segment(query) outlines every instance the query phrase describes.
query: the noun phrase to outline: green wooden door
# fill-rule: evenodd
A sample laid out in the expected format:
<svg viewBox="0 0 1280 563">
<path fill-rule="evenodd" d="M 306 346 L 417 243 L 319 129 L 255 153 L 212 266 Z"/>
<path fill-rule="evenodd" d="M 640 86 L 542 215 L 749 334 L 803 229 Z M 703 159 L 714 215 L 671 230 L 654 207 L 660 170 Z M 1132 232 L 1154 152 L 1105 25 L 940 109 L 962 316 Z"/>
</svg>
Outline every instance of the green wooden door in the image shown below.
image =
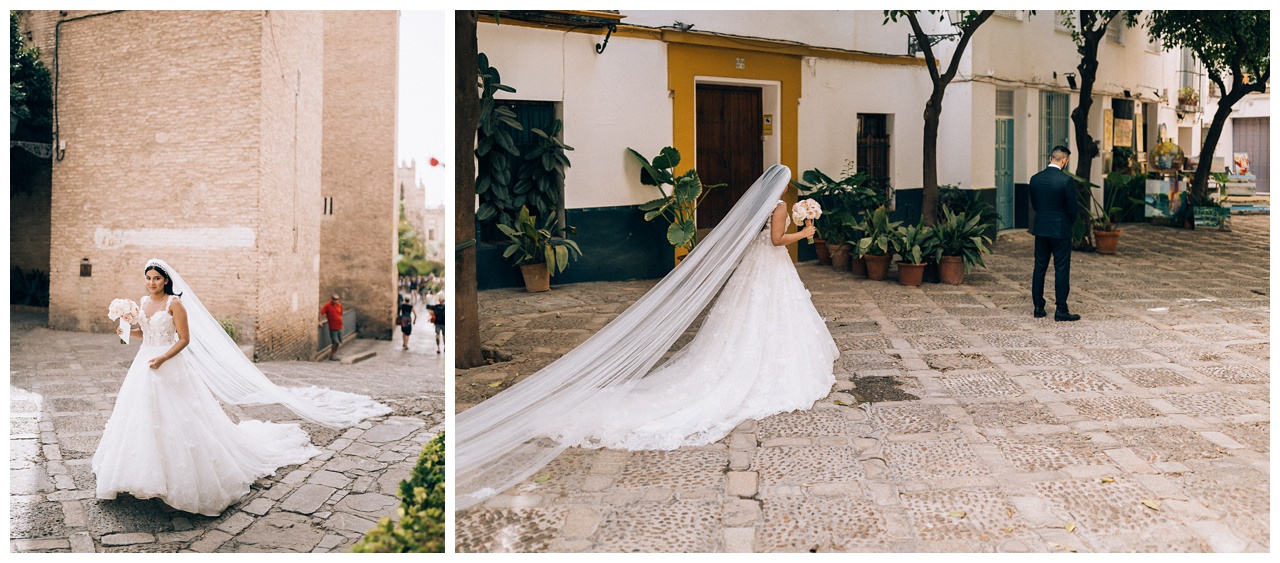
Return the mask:
<svg viewBox="0 0 1280 563">
<path fill-rule="evenodd" d="M 1013 228 L 1014 220 L 1013 150 L 1014 122 L 1013 118 L 997 118 L 995 129 L 995 165 L 996 207 L 999 215 L 998 228 L 1003 229 Z"/>
</svg>

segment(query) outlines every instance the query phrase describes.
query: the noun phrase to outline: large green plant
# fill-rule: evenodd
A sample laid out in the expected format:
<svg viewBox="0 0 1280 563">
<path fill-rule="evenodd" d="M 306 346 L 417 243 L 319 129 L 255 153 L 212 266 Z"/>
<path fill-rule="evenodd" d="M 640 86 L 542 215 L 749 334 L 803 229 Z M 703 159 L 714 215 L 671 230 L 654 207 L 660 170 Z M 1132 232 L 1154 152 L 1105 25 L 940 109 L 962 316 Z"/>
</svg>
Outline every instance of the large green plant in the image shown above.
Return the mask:
<svg viewBox="0 0 1280 563">
<path fill-rule="evenodd" d="M 1082 214 L 1095 231 L 1111 232 L 1116 230 L 1121 217 L 1134 207 L 1145 203 L 1143 199 L 1132 197 L 1131 190 L 1134 180 L 1143 177 L 1114 172 L 1109 173 L 1105 182 L 1115 187 L 1110 190 L 1104 190 L 1101 200 L 1094 195 L 1094 189 L 1100 187 L 1077 175 L 1067 172 L 1068 176 L 1089 189 L 1081 190 L 1085 195 L 1081 196 L 1079 201 Z"/>
<path fill-rule="evenodd" d="M 953 185 L 941 185 L 939 189 L 939 203 L 935 223 L 945 220 L 944 208 L 949 208 L 952 212 L 965 214 L 971 217 L 978 216 L 981 222 L 991 226 L 997 225 L 999 214 L 994 206 L 978 197 L 977 192 L 972 190 L 966 190 Z"/>
<path fill-rule="evenodd" d="M 568 266 L 571 258 L 575 259 L 583 254 L 575 242 L 566 238 L 554 238 L 551 231 L 555 223 L 555 217 L 548 217 L 543 226 L 539 229 L 535 217 L 531 215 L 527 207 L 522 207 L 517 217 L 513 227 L 505 224 L 497 224 L 498 229 L 509 238 L 511 243 L 502 254 L 505 259 L 516 255 L 515 265 L 545 263 L 552 276 L 565 270 Z M 573 232 L 572 227 L 566 231 Z"/>
<path fill-rule="evenodd" d="M 480 199 L 480 205 L 476 212 L 476 219 L 483 224 L 497 223 L 511 224 L 514 219 L 514 210 L 519 208 L 509 205 L 512 200 L 511 185 L 513 181 L 513 160 L 521 155 L 510 132 L 504 126 L 519 131 L 524 130 L 514 112 L 497 102 L 494 96 L 497 91 L 516 92 L 515 88 L 502 84 L 499 71 L 489 65 L 487 57 L 483 52 L 477 55 L 477 64 L 482 87 L 475 153 L 477 160 L 477 173 L 475 193 Z"/>
<path fill-rule="evenodd" d="M 893 233 L 890 239 L 895 252 L 901 256 L 908 264 L 921 264 L 925 259 L 934 255 L 939 245 L 933 228 L 922 225 L 913 225 L 911 226 L 899 226 Z"/>
<path fill-rule="evenodd" d="M 665 147 L 650 161 L 632 148 L 627 149 L 641 165 L 641 184 L 656 186 L 663 196 L 640 205 L 640 210 L 645 212 L 644 219 L 649 222 L 661 216 L 668 222 L 667 241 L 675 247 L 692 250 L 697 241 L 696 222 L 696 208 L 709 191 L 725 184 L 703 185 L 696 171 L 691 169 L 677 177 L 672 170 L 680 163 L 680 153 L 672 147 Z M 666 191 L 663 186 L 671 186 L 671 192 Z"/>
<path fill-rule="evenodd" d="M 866 216 L 855 228 L 864 235 L 859 239 L 856 249 L 859 257 L 867 255 L 882 256 L 887 255 L 893 250 L 893 238 L 897 229 L 903 221 L 889 221 L 887 209 L 882 205 Z"/>
<path fill-rule="evenodd" d="M 849 166 L 841 172 L 847 174 L 838 182 L 816 168 L 803 172 L 801 182 L 794 182 L 800 196 L 814 199 L 822 208 L 822 216 L 815 221 L 818 236 L 827 240 L 830 246 L 837 246 L 842 243 L 857 240 L 861 233 L 857 228 L 860 217 L 867 211 L 885 203 L 883 196 L 872 188 L 866 185 L 870 176 L 864 173 L 848 174 Z"/>
<path fill-rule="evenodd" d="M 354 553 L 444 553 L 445 501 L 445 454 L 444 435 L 442 431 L 425 446 L 409 478 L 401 482 L 397 496 L 401 499 L 401 505 L 398 509 L 398 521 L 392 522 L 391 518 L 384 517 L 352 548 Z"/>
<path fill-rule="evenodd" d="M 943 256 L 956 256 L 962 258 L 967 272 L 975 265 L 985 266 L 982 255 L 990 253 L 989 246 L 992 240 L 985 234 L 991 225 L 984 222 L 981 215 L 967 215 L 963 212 L 953 214 L 950 208 L 943 206 L 944 219 L 934 226 L 937 244 L 935 251 L 935 259 L 939 260 Z"/>
<path fill-rule="evenodd" d="M 570 166 L 570 162 L 564 152 L 575 150 L 559 139 L 563 126 L 561 120 L 555 118 L 545 129 L 531 128 L 530 132 L 537 136 L 537 145 L 524 155 L 524 161 L 520 167 L 517 180 L 511 194 L 511 200 L 502 203 L 505 208 L 515 209 L 521 206 L 531 205 L 538 216 L 549 217 L 558 212 L 561 203 L 560 190 L 565 178 L 564 169 Z"/>
</svg>

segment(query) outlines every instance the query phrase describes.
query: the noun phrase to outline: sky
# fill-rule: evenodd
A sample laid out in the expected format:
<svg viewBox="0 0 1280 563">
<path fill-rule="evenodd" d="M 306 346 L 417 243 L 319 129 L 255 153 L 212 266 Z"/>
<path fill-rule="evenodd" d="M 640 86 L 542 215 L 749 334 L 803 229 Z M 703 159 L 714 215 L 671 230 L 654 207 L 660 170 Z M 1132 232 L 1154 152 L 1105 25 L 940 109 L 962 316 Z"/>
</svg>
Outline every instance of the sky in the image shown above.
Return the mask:
<svg viewBox="0 0 1280 563">
<path fill-rule="evenodd" d="M 453 20 L 451 11 L 401 11 L 400 36 L 398 111 L 398 163 L 416 159 L 419 179 L 426 187 L 427 205 L 443 205 L 453 186 L 453 99 L 452 92 L 453 70 Z M 444 166 L 429 166 L 432 157 L 439 160 Z"/>
</svg>

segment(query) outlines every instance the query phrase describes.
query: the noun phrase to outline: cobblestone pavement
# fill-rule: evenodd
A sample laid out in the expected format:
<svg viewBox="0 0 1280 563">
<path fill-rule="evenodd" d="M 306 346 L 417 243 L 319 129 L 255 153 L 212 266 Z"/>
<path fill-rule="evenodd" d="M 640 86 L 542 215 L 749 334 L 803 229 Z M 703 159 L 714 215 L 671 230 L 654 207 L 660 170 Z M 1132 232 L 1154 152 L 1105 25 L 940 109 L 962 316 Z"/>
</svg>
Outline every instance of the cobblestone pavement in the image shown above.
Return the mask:
<svg viewBox="0 0 1280 563">
<path fill-rule="evenodd" d="M 976 269 L 961 286 L 902 287 L 895 281 L 870 281 L 808 262 L 797 265 L 842 352 L 834 391 L 812 409 L 744 423 L 719 444 L 671 451 L 567 450 L 536 476 L 474 509 L 457 514 L 456 543 L 458 551 L 729 551 L 1224 552 L 1269 550 L 1269 218 L 1235 217 L 1233 234 L 1126 224 L 1118 255 L 1074 254 L 1071 307 L 1084 318 L 1071 324 L 1032 318 L 1029 292 L 1032 240 L 1024 231 L 1001 235 L 985 270 Z M 542 295 L 498 289 L 482 294 L 482 339 L 513 360 L 458 373 L 459 411 L 542 367 L 598 329 L 654 283 L 647 281 L 567 285 Z"/>
<path fill-rule="evenodd" d="M 302 422 L 321 454 L 302 465 L 285 467 L 255 483 L 249 495 L 214 518 L 176 511 L 157 500 L 140 500 L 124 495 L 109 501 L 95 498 L 95 480 L 89 464 L 136 346 L 121 346 L 113 335 L 55 331 L 44 328 L 45 315 L 16 312 L 11 314 L 10 438 L 10 520 L 11 552 L 328 552 L 349 550 L 382 516 L 395 516 L 399 482 L 408 477 L 424 445 L 444 428 L 443 360 L 429 346 L 402 351 L 400 341 L 357 340 L 339 350 L 339 358 L 375 350 L 373 358 L 351 365 L 334 362 L 272 362 L 257 364 L 275 383 L 285 386 L 316 385 L 369 395 L 394 407 L 390 415 L 369 419 L 342 432 Z M 301 422 L 282 406 L 228 407 L 231 415 Z"/>
</svg>

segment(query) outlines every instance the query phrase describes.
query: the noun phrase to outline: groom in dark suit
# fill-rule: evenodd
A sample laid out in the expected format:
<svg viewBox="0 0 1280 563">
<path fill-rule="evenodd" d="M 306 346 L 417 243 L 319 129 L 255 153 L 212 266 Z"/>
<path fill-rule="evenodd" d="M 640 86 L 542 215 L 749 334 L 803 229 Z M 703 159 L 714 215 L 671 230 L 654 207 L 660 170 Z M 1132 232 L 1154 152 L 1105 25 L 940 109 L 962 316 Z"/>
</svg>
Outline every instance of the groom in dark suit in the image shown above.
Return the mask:
<svg viewBox="0 0 1280 563">
<path fill-rule="evenodd" d="M 1069 312 L 1067 302 L 1070 285 L 1070 264 L 1072 240 L 1072 230 L 1078 211 L 1076 192 L 1073 182 L 1064 171 L 1070 160 L 1070 152 L 1065 146 L 1056 146 L 1052 149 L 1048 167 L 1030 178 L 1029 185 L 1030 202 L 1035 214 L 1031 233 L 1035 238 L 1032 295 L 1035 318 L 1045 317 L 1044 283 L 1051 255 L 1055 270 L 1055 321 L 1077 321 L 1081 316 Z"/>
</svg>

